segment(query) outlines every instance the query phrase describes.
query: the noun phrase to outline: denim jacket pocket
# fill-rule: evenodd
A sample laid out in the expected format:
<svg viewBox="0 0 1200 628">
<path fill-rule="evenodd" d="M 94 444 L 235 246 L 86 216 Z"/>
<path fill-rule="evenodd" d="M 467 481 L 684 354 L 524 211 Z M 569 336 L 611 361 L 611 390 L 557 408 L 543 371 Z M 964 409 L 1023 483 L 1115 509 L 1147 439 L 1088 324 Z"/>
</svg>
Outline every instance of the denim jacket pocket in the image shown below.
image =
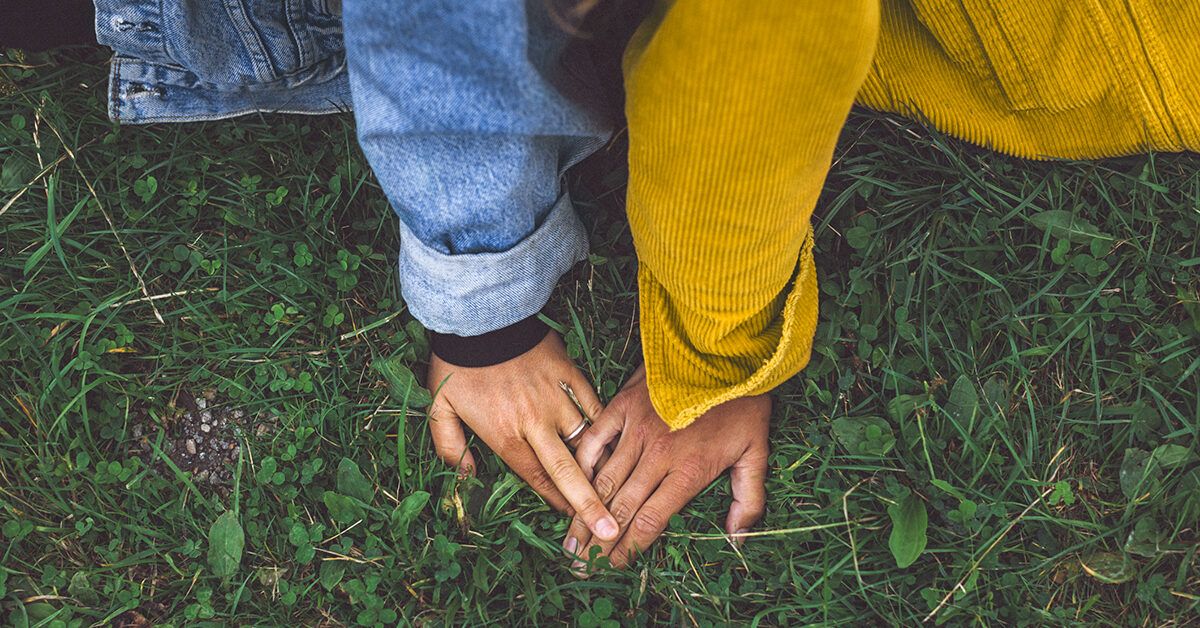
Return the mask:
<svg viewBox="0 0 1200 628">
<path fill-rule="evenodd" d="M 273 82 L 310 71 L 317 66 L 343 54 L 340 18 L 329 11 L 325 0 L 181 0 L 162 4 L 164 29 L 163 38 L 166 54 L 174 64 L 194 74 L 201 82 L 221 86 L 243 86 Z"/>
</svg>

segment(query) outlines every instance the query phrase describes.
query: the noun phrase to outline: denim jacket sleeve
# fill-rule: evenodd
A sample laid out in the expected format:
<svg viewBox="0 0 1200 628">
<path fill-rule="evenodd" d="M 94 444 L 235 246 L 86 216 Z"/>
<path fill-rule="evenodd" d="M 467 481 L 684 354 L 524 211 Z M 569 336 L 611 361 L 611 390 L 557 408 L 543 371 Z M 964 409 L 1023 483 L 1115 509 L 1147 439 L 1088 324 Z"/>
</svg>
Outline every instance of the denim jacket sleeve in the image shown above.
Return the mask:
<svg viewBox="0 0 1200 628">
<path fill-rule="evenodd" d="M 411 314 L 434 331 L 472 337 L 501 328 L 539 312 L 561 275 L 587 254 L 586 234 L 559 179 L 563 171 L 603 144 L 609 134 L 608 126 L 585 106 L 587 78 L 564 71 L 558 60 L 566 37 L 536 3 L 513 0 L 467 2 L 432 0 L 345 0 L 343 8 L 351 91 L 359 142 L 400 220 L 399 270 L 402 293 Z"/>
</svg>

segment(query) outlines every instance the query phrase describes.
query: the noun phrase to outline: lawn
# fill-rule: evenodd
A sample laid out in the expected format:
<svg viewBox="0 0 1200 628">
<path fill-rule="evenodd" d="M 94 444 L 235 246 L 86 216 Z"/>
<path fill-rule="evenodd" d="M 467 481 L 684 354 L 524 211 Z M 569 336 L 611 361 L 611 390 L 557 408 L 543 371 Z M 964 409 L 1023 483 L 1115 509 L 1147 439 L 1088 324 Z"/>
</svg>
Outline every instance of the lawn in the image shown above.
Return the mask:
<svg viewBox="0 0 1200 628">
<path fill-rule="evenodd" d="M 258 625 L 527 624 L 551 625 L 915 624 L 925 619 L 955 625 L 1183 625 L 1200 621 L 1200 244 L 1200 156 L 1156 154 L 1093 162 L 1026 162 L 989 153 L 896 117 L 855 110 L 846 127 L 815 219 L 822 317 L 810 366 L 776 392 L 766 517 L 743 547 L 732 545 L 719 533 L 730 491 L 720 479 L 671 522 L 666 535 L 634 568 L 576 580 L 559 546 L 568 524 L 487 453 L 477 480 L 461 482 L 432 456 L 418 378 L 428 350 L 424 329 L 407 314 L 395 281 L 396 220 L 357 147 L 351 117 L 250 116 L 217 123 L 121 127 L 106 120 L 104 55 L 76 52 L 0 57 L 0 556 L 0 621 L 19 626 L 254 624 Z M 634 255 L 623 216 L 624 168 L 616 145 L 569 176 L 592 236 L 593 256 L 565 278 L 552 300 L 551 317 L 605 399 L 613 394 L 638 360 Z"/>
</svg>

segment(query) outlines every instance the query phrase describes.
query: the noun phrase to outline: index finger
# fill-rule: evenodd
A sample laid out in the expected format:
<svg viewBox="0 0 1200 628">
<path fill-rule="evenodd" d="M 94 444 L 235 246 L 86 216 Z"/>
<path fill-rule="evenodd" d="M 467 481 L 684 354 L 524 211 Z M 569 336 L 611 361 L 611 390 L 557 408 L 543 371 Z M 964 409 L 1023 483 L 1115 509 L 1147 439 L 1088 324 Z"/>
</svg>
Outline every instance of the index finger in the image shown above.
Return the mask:
<svg viewBox="0 0 1200 628">
<path fill-rule="evenodd" d="M 543 424 L 536 431 L 527 436 L 529 443 L 553 482 L 575 511 L 577 516 L 585 522 L 590 530 L 598 537 L 605 540 L 615 540 L 619 532 L 616 521 L 605 507 L 564 442 L 551 425 Z"/>
<path fill-rule="evenodd" d="M 698 485 L 686 474 L 677 471 L 669 474 L 655 492 L 650 496 L 633 517 L 626 532 L 609 553 L 612 566 L 619 568 L 631 562 L 632 558 L 646 549 L 656 540 L 665 529 L 671 516 L 682 510 L 693 497 L 703 490 L 707 483 Z"/>
</svg>

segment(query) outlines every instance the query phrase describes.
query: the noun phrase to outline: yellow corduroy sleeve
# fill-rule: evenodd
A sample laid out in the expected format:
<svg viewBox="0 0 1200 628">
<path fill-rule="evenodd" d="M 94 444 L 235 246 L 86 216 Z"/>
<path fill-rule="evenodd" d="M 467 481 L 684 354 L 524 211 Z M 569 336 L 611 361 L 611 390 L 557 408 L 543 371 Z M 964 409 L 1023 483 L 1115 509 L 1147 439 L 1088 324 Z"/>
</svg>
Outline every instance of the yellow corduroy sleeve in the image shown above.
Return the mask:
<svg viewBox="0 0 1200 628">
<path fill-rule="evenodd" d="M 719 403 L 768 391 L 799 371 L 808 361 L 817 318 L 817 295 L 810 217 L 831 161 L 836 139 L 869 68 L 879 27 L 878 1 L 800 2 L 793 0 L 679 0 L 663 3 L 637 32 L 625 56 L 629 150 L 628 214 L 638 255 L 642 342 L 651 400 L 671 429 L 681 429 Z"/>
</svg>

